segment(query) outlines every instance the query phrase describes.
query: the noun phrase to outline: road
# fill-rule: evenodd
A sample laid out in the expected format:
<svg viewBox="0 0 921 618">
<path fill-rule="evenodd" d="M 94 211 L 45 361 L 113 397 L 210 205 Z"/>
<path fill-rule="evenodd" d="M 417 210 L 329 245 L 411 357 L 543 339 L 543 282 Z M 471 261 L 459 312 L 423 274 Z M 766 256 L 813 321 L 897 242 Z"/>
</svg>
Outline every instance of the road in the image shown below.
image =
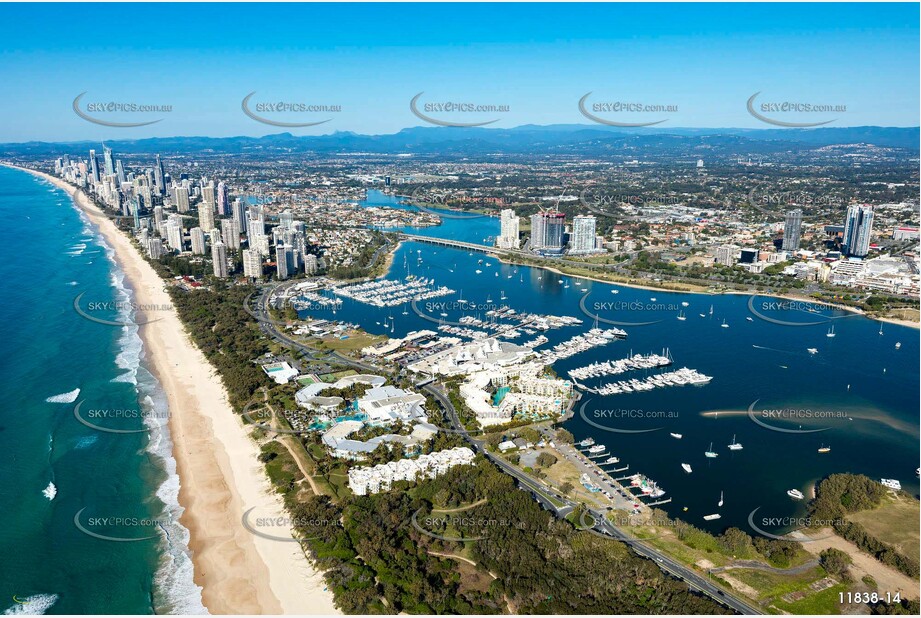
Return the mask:
<svg viewBox="0 0 921 618">
<path fill-rule="evenodd" d="M 763 614 L 759 608 L 723 590 L 701 574 L 669 557 L 665 554 L 641 541 L 635 539 L 607 520 L 604 511 L 589 508 L 588 512 L 594 521 L 592 532 L 627 544 L 639 555 L 656 562 L 663 571 L 687 583 L 689 587 L 705 594 L 717 602 L 726 606 L 741 614 Z M 454 430 L 466 438 L 476 452 L 481 453 L 502 470 L 512 476 L 546 508 L 560 518 L 566 517 L 577 505 L 564 496 L 554 494 L 555 498 L 567 506 L 560 508 L 547 498 L 551 491 L 536 480 L 508 462 L 488 452 L 484 441 L 475 439 L 461 424 L 455 408 L 445 392 L 433 383 L 423 388 L 438 400 Z"/>
<path fill-rule="evenodd" d="M 681 564 L 654 548 L 633 538 L 606 519 L 604 512 L 589 508 L 589 513 L 594 521 L 593 532 L 628 544 L 639 555 L 655 561 L 662 570 L 685 582 L 691 587 L 709 596 L 714 600 L 742 614 L 762 614 L 759 609 L 723 590 L 692 569 Z M 483 455 L 505 473 L 510 475 L 546 509 L 559 518 L 564 518 L 576 508 L 577 504 L 503 459 L 488 451 L 484 440 L 476 439 L 461 423 L 458 414 L 446 392 L 436 383 L 430 383 L 422 388 L 439 402 L 453 431 L 462 436 L 471 446 L 474 451 Z M 264 289 L 257 301 L 254 310 L 263 332 L 277 341 L 311 359 L 339 363 L 367 372 L 382 371 L 377 367 L 370 366 L 345 357 L 336 352 L 322 356 L 320 352 L 302 344 L 284 334 L 270 318 L 266 306 L 267 295 Z"/>
</svg>

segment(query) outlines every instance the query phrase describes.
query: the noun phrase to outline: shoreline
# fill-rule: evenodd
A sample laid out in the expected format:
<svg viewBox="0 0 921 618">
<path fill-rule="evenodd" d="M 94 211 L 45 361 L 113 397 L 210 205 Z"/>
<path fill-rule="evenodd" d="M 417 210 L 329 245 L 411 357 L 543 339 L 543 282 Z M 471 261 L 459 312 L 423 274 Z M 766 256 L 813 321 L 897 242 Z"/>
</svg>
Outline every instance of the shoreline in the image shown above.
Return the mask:
<svg viewBox="0 0 921 618">
<path fill-rule="evenodd" d="M 161 384 L 169 403 L 169 430 L 180 480 L 179 503 L 183 511 L 179 521 L 190 533 L 189 549 L 194 567 L 193 582 L 202 588 L 202 603 L 212 614 L 338 614 L 321 572 L 312 565 L 299 544 L 275 541 L 249 533 L 242 523 L 242 513 L 253 508 L 265 516 L 289 519 L 257 458 L 259 449 L 228 402 L 226 391 L 215 370 L 187 335 L 161 279 L 134 246 L 129 238 L 81 191 L 62 180 L 35 170 L 9 165 L 48 181 L 66 192 L 115 251 L 115 258 L 139 307 L 170 307 L 156 311 L 157 316 L 139 328 L 149 370 Z"/>
<path fill-rule="evenodd" d="M 538 268 L 563 276 L 591 281 L 599 283 L 665 293 L 682 294 L 694 294 L 708 296 L 735 295 L 750 296 L 761 296 L 793 301 L 803 301 L 822 305 L 855 314 L 870 320 L 916 329 L 921 329 L 921 323 L 902 319 L 870 315 L 858 308 L 820 300 L 807 296 L 801 296 L 788 294 L 784 295 L 779 294 L 753 291 L 729 290 L 717 293 L 703 291 L 683 290 L 678 290 L 650 285 L 612 281 L 585 275 L 578 275 L 564 272 L 551 265 L 543 265 L 527 264 L 505 259 L 497 249 L 491 252 L 503 263 L 525 267 Z M 492 249 L 484 246 L 484 250 Z"/>
</svg>

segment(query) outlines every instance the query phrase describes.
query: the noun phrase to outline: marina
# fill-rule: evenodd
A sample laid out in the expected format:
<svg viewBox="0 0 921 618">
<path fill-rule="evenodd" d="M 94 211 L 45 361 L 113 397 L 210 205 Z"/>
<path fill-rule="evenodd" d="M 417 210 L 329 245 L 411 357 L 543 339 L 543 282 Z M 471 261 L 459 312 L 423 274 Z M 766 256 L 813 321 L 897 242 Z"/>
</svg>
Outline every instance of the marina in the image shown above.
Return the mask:
<svg viewBox="0 0 921 618">
<path fill-rule="evenodd" d="M 659 388 L 674 386 L 694 385 L 698 386 L 706 384 L 712 380 L 712 376 L 707 376 L 693 369 L 682 368 L 675 371 L 649 376 L 643 380 L 635 379 L 619 381 L 592 388 L 580 383 L 576 384 L 583 390 L 600 395 L 610 395 L 626 393 L 649 391 Z"/>
<path fill-rule="evenodd" d="M 632 370 L 653 369 L 668 366 L 674 362 L 667 349 L 661 354 L 651 354 L 645 355 L 637 354 L 620 360 L 593 363 L 585 366 L 570 370 L 568 373 L 571 378 L 581 380 L 625 373 Z"/>
<path fill-rule="evenodd" d="M 434 280 L 422 277 L 400 281 L 385 279 L 380 279 L 358 284 L 334 287 L 330 289 L 335 295 L 351 299 L 361 303 L 379 307 L 392 307 L 399 306 L 407 302 L 424 300 L 446 296 L 455 292 L 445 286 L 436 286 Z"/>
</svg>

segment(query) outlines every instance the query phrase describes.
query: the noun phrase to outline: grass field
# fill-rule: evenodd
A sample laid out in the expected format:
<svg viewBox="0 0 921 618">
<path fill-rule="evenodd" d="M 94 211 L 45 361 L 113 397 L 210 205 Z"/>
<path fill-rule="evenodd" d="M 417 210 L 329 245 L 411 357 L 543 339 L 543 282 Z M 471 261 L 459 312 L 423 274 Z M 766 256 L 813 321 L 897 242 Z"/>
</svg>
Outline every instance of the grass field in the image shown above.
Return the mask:
<svg viewBox="0 0 921 618">
<path fill-rule="evenodd" d="M 901 495 L 894 497 L 890 496 L 886 497 L 881 505 L 877 508 L 849 515 L 847 518 L 864 527 L 868 533 L 883 542 L 892 546 L 901 553 L 916 560 L 920 558 L 921 536 L 918 523 L 921 518 L 921 503 L 917 500 Z"/>
<path fill-rule="evenodd" d="M 281 493 L 286 492 L 291 486 L 295 482 L 303 478 L 293 458 L 284 446 L 274 441 L 262 445 L 261 451 L 264 456 L 275 455 L 266 464 L 266 472 L 274 487 Z"/>
</svg>

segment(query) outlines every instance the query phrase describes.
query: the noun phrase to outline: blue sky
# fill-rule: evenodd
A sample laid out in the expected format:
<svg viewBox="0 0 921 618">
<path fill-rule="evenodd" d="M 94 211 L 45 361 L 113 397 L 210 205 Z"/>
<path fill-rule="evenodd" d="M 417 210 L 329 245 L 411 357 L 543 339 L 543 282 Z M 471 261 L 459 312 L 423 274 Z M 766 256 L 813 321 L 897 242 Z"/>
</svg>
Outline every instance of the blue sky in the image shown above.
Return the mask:
<svg viewBox="0 0 921 618">
<path fill-rule="evenodd" d="M 0 98 L 0 142 L 36 140 L 57 141 L 183 135 L 263 135 L 283 130 L 256 122 L 241 112 L 242 97 L 256 90 L 253 103 L 276 101 L 342 106 L 340 113 L 261 115 L 287 121 L 333 120 L 317 127 L 290 129 L 304 135 L 345 131 L 387 133 L 426 124 L 410 112 L 409 100 L 423 90 L 423 102 L 451 101 L 509 106 L 508 113 L 446 115 L 449 120 L 476 121 L 500 118 L 493 126 L 590 122 L 578 112 L 578 99 L 591 90 L 591 102 L 625 102 L 677 106 L 678 112 L 605 117 L 630 121 L 668 119 L 660 127 L 733 127 L 772 128 L 749 115 L 744 104 L 751 95 L 761 90 L 760 102 L 800 102 L 847 106 L 844 113 L 799 115 L 794 120 L 835 120 L 829 126 L 915 126 L 919 125 L 919 10 L 918 4 L 419 4 L 197 4 L 77 4 L 0 6 L 0 79 L 6 96 Z M 139 128 L 100 127 L 78 117 L 70 106 L 80 92 L 88 92 L 83 101 L 171 105 L 170 113 L 96 116 L 121 122 L 162 118 L 158 124 Z"/>
</svg>

